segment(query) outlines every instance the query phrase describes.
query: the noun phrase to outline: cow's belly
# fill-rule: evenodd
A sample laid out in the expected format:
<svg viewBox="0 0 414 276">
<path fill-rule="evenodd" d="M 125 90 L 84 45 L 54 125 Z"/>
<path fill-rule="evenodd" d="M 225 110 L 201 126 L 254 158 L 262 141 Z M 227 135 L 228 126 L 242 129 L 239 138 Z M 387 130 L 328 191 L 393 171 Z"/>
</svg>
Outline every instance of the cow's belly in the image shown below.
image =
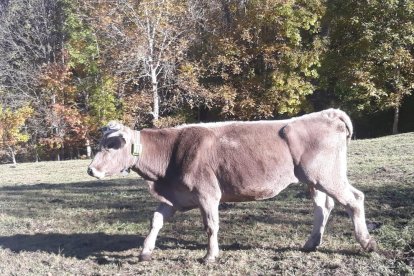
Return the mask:
<svg viewBox="0 0 414 276">
<path fill-rule="evenodd" d="M 287 187 L 290 184 L 299 182 L 295 176 L 293 171 L 287 170 L 289 171 L 275 172 L 271 174 L 267 174 L 251 176 L 240 174 L 233 172 L 232 177 L 228 177 L 227 179 L 223 179 L 220 184 L 222 191 L 222 202 L 234 202 L 258 200 L 266 199 L 274 197 Z"/>
<path fill-rule="evenodd" d="M 220 202 L 236 202 L 260 200 L 270 198 L 275 196 L 288 186 L 289 184 L 299 182 L 294 173 L 293 165 L 280 166 L 270 166 L 267 164 L 261 167 L 261 170 L 255 169 L 251 165 L 250 170 L 243 167 L 233 166 L 231 170 L 222 169 L 211 174 L 211 180 L 204 179 L 205 182 L 190 178 L 182 177 L 174 177 L 154 182 L 152 190 L 157 199 L 166 199 L 164 201 L 172 205 L 179 210 L 187 210 L 199 207 L 199 199 L 200 193 L 208 197 L 208 193 L 216 194 L 221 192 Z M 199 174 L 194 174 L 193 177 L 197 176 Z M 207 170 L 204 168 L 201 172 Z M 218 184 L 217 187 L 214 183 Z"/>
<path fill-rule="evenodd" d="M 148 181 L 149 189 L 151 195 L 159 201 L 173 206 L 178 210 L 183 211 L 193 209 L 198 207 L 198 201 L 194 194 L 186 186 L 181 183 L 167 181 L 157 181 L 156 182 Z"/>
<path fill-rule="evenodd" d="M 197 202 L 199 202 L 195 194 L 187 190 L 188 191 L 179 191 L 175 190 L 172 195 L 171 199 L 174 205 L 177 209 L 181 211 L 185 211 L 193 209 L 198 207 L 199 203 Z"/>
<path fill-rule="evenodd" d="M 221 145 L 218 153 L 220 158 L 218 167 L 215 173 L 220 185 L 222 192 L 222 201 L 244 201 L 265 199 L 274 197 L 290 184 L 299 182 L 294 173 L 294 164 L 289 149 L 284 141 L 280 139 L 277 135 L 273 136 L 265 129 L 259 135 L 255 134 L 253 139 L 232 137 L 234 141 L 239 141 L 240 146 L 231 148 L 228 144 Z M 273 133 L 278 133 L 276 128 Z"/>
</svg>

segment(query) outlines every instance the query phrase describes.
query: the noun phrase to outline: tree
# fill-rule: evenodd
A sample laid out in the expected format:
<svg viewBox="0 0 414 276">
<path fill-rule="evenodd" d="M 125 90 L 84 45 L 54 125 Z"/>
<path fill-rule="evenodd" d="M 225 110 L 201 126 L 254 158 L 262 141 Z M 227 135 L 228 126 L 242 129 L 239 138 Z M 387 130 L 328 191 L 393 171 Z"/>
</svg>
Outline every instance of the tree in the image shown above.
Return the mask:
<svg viewBox="0 0 414 276">
<path fill-rule="evenodd" d="M 5 148 L 8 152 L 11 159 L 14 165 L 16 164 L 16 151 L 17 147 L 23 143 L 28 141 L 29 137 L 28 133 L 23 128 L 28 117 L 33 113 L 33 109 L 29 106 L 24 106 L 14 110 L 8 107 L 4 107 L 2 106 L 0 110 L 0 139 L 1 146 Z"/>
<path fill-rule="evenodd" d="M 295 114 L 306 108 L 306 96 L 313 93 L 314 83 L 318 76 L 317 69 L 320 63 L 319 58 L 322 46 L 319 36 L 321 18 L 324 14 L 324 1 L 236 1 L 231 1 L 216 1 L 217 5 L 209 11 L 203 32 L 203 37 L 194 48 L 193 61 L 200 60 L 204 69 L 200 75 L 200 81 L 204 86 L 213 91 L 213 105 L 220 110 L 220 116 L 231 118 L 253 119 L 274 117 L 280 114 Z"/>
<path fill-rule="evenodd" d="M 41 0 L 17 0 L 2 2 L 0 16 L 0 87 L 6 92 L 2 98 L 3 104 L 12 110 L 28 105 L 32 106 L 34 110 L 33 114 L 27 121 L 27 133 L 31 135 L 29 141 L 36 150 L 38 141 L 47 135 L 50 126 L 46 124 L 46 115 L 50 110 L 50 102 L 54 100 L 54 92 L 49 94 L 50 90 L 42 89 L 41 77 L 52 64 L 64 63 L 63 42 L 64 44 L 63 21 L 63 1 Z"/>
<path fill-rule="evenodd" d="M 412 1 L 405 0 L 369 1 L 328 1 L 327 23 L 329 30 L 329 50 L 326 55 L 321 72 L 322 76 L 322 88 L 333 91 L 338 100 L 344 103 L 354 112 L 383 110 L 393 108 L 394 112 L 393 134 L 398 132 L 399 109 L 406 96 L 411 94 L 414 88 L 414 50 L 413 46 L 414 40 L 414 5 Z"/>
<path fill-rule="evenodd" d="M 101 30 L 102 41 L 110 41 L 111 45 L 107 47 L 107 51 L 116 51 L 106 56 L 117 56 L 112 61 L 116 63 L 115 73 L 120 82 L 122 92 L 127 85 L 131 91 L 138 88 L 142 91 L 148 91 L 152 98 L 152 113 L 154 121 L 158 120 L 161 112 L 160 107 L 160 102 L 167 97 L 174 83 L 173 78 L 178 64 L 183 60 L 188 44 L 191 39 L 194 22 L 191 10 L 191 1 L 169 0 L 155 1 L 145 0 L 138 1 L 102 2 L 96 10 L 96 3 L 92 3 L 97 14 L 92 15 L 97 21 L 95 26 Z"/>
<path fill-rule="evenodd" d="M 91 96 L 89 100 L 90 108 L 90 115 L 94 118 L 94 122 L 99 125 L 103 125 L 112 120 L 120 118 L 121 111 L 116 107 L 120 105 L 120 100 L 116 98 L 115 94 L 116 88 L 116 83 L 113 78 L 107 77 L 103 77 L 101 85 L 95 88 L 96 90 L 92 92 Z"/>
<path fill-rule="evenodd" d="M 72 74 L 69 67 L 65 61 L 67 59 L 62 57 L 62 62 L 45 64 L 43 67 L 39 76 L 38 84 L 38 88 L 43 97 L 43 101 L 42 105 L 45 106 L 45 110 L 41 110 L 44 111 L 35 115 L 40 116 L 44 116 L 43 120 L 45 131 L 44 136 L 38 140 L 43 145 L 47 145 L 49 149 L 61 151 L 63 151 L 65 144 L 65 136 L 67 132 L 67 118 L 69 115 L 71 110 L 75 109 L 75 103 L 77 92 L 76 88 L 71 81 Z M 57 153 L 57 159 L 60 160 L 60 155 L 62 154 Z"/>
<path fill-rule="evenodd" d="M 112 75 L 114 74 L 113 70 L 108 68 L 107 73 L 101 69 L 103 62 L 100 58 L 100 43 L 104 44 L 104 41 L 99 42 L 95 31 L 88 20 L 89 17 L 81 2 L 72 0 L 65 3 L 65 21 L 64 28 L 67 39 L 65 43 L 65 50 L 67 53 L 67 64 L 72 76 L 71 80 L 77 91 L 76 105 L 71 107 L 72 110 L 78 110 L 77 114 L 81 117 L 86 129 L 84 142 L 87 149 L 87 156 L 90 157 L 93 137 L 97 137 L 98 128 L 109 121 L 120 118 L 122 114 L 121 101 L 117 96 L 117 81 Z"/>
<path fill-rule="evenodd" d="M 63 15 L 62 7 L 62 2 L 53 0 L 15 0 L 0 3 L 0 88 L 7 92 L 8 106 L 17 106 L 30 100 L 40 101 L 41 96 L 36 87 L 38 76 L 41 72 L 41 68 L 45 64 L 56 61 L 60 56 L 56 54 L 61 52 L 63 44 L 62 19 Z"/>
</svg>

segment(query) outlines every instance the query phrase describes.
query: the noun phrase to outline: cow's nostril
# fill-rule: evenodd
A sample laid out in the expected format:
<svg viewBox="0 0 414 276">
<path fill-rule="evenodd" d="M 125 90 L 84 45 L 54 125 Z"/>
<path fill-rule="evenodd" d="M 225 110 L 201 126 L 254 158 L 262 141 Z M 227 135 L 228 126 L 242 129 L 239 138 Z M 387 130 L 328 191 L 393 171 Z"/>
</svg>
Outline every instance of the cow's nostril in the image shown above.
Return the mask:
<svg viewBox="0 0 414 276">
<path fill-rule="evenodd" d="M 91 176 L 93 176 L 93 170 L 89 167 L 88 166 L 87 173 Z"/>
</svg>

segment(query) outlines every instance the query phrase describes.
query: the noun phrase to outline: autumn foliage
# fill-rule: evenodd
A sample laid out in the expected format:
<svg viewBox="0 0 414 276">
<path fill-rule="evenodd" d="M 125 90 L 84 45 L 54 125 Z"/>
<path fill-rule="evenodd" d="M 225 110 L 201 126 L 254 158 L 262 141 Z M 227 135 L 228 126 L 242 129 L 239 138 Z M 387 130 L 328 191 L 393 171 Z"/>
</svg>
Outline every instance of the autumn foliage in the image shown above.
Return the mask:
<svg viewBox="0 0 414 276">
<path fill-rule="evenodd" d="M 0 51 L 1 155 L 7 154 L 14 159 L 16 155 L 23 154 L 22 160 L 44 160 L 80 157 L 90 152 L 89 146 L 96 146 L 100 127 L 111 119 L 121 120 L 132 127 L 166 127 L 189 122 L 231 120 L 250 120 L 283 118 L 328 107 L 341 107 L 359 121 L 384 111 L 392 110 L 394 120 L 393 132 L 397 132 L 402 107 L 410 99 L 414 88 L 414 6 L 411 1 L 361 1 L 281 0 L 249 1 L 234 0 L 222 1 L 180 0 L 142 1 L 16 0 L 0 3 Z"/>
<path fill-rule="evenodd" d="M 13 111 L 9 108 L 4 109 L 0 109 L 0 144 L 2 148 L 5 148 L 14 163 L 16 163 L 16 157 L 15 159 L 16 150 L 23 144 L 28 141 L 30 137 L 28 133 L 23 128 L 25 124 L 27 118 L 33 114 L 33 109 L 29 106 L 24 106 Z"/>
</svg>

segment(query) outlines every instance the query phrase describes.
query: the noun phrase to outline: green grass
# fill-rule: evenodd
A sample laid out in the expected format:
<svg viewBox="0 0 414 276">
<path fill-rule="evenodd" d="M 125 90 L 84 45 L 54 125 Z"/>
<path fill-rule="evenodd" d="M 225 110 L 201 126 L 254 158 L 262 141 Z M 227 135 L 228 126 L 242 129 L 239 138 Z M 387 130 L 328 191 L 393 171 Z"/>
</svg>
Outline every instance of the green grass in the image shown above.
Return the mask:
<svg viewBox="0 0 414 276">
<path fill-rule="evenodd" d="M 93 179 L 86 174 L 87 161 L 44 162 L 40 163 L 20 164 L 15 168 L 8 165 L 0 165 L 0 275 L 168 275 L 172 274 L 209 275 L 247 275 L 268 274 L 301 275 L 330 274 L 341 275 L 413 275 L 414 257 L 414 133 L 376 139 L 351 141 L 349 153 L 349 180 L 366 194 L 366 217 L 372 234 L 379 242 L 379 251 L 374 253 L 364 253 L 353 237 L 352 224 L 343 207 L 337 204 L 329 220 L 323 244 L 317 252 L 305 253 L 300 250 L 311 231 L 313 206 L 311 200 L 307 198 L 305 185 L 293 185 L 271 200 L 223 205 L 221 209 L 219 239 L 221 254 L 216 263 L 205 265 L 200 262 L 205 253 L 207 240 L 202 225 L 199 211 L 195 210 L 178 214 L 161 230 L 152 262 L 138 263 L 138 256 L 157 202 L 151 198 L 143 181 L 132 174 L 124 178 L 115 177 L 104 181 Z"/>
</svg>

